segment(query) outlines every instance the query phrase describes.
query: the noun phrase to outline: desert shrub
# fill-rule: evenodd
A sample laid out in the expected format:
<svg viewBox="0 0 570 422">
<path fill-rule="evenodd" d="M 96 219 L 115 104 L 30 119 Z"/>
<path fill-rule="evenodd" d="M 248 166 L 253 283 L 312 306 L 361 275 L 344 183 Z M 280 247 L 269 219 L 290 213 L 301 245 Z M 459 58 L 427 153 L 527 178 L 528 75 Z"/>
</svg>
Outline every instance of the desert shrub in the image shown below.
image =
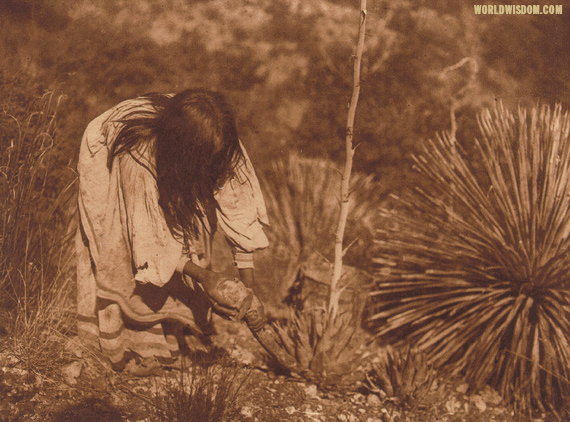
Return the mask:
<svg viewBox="0 0 570 422">
<path fill-rule="evenodd" d="M 287 288 L 292 285 L 301 265 L 317 253 L 331 260 L 334 246 L 334 236 L 339 210 L 340 175 L 333 162 L 323 159 L 303 157 L 293 152 L 285 158 L 277 160 L 261 173 L 260 179 L 271 225 L 267 229 L 270 245 L 271 262 L 275 279 Z M 351 245 L 345 258 L 346 263 L 364 269 L 368 268 L 367 250 L 373 242 L 374 222 L 378 207 L 382 199 L 382 195 L 374 176 L 355 172 L 351 178 L 350 208 L 345 239 L 347 245 Z"/>
<path fill-rule="evenodd" d="M 380 280 L 374 292 L 375 302 L 371 323 L 378 337 L 396 342 L 405 341 L 427 352 L 429 358 L 438 365 L 447 363 L 456 375 L 463 373 L 474 388 L 490 382 L 505 398 L 513 399 L 518 411 L 527 412 L 534 405 L 558 408 L 570 392 L 570 321 L 570 296 L 568 289 L 570 266 L 570 117 L 559 105 L 553 110 L 546 105 L 528 110 L 521 108 L 515 114 L 499 105 L 493 110 L 483 112 L 479 119 L 481 138 L 474 141 L 477 156 L 471 162 L 466 159 L 461 146 L 448 136 L 442 135 L 425 145 L 422 154 L 415 159 L 416 166 L 426 183 L 410 198 L 398 200 L 399 206 L 382 212 L 388 226 L 377 234 L 375 260 Z"/>
<path fill-rule="evenodd" d="M 37 371 L 43 367 L 47 369 L 53 364 L 51 351 L 58 353 L 52 347 L 55 343 L 62 344 L 60 333 L 69 327 L 71 316 L 66 307 L 70 291 L 69 284 L 71 276 L 71 237 L 65 235 L 69 228 L 70 215 L 68 208 L 71 192 L 70 185 L 65 189 L 54 188 L 51 178 L 58 170 L 54 168 L 53 155 L 55 141 L 57 111 L 63 96 L 52 91 L 39 96 L 36 86 L 26 77 L 11 78 L 1 75 L 0 154 L 0 248 L 0 311 L 12 334 L 8 347 L 16 359 Z"/>
<path fill-rule="evenodd" d="M 340 290 L 336 315 L 332 316 L 328 308 L 328 300 L 332 275 L 332 264 L 316 254 L 303 263 L 285 301 L 289 305 L 287 318 L 273 325 L 281 344 L 290 356 L 294 357 L 306 376 L 326 387 L 342 384 L 346 385 L 356 381 L 354 370 L 360 362 L 356 351 L 362 345 L 364 334 L 362 327 L 362 317 L 368 293 L 371 286 L 371 279 L 368 273 L 352 266 L 343 265 L 343 273 L 338 285 Z"/>
<path fill-rule="evenodd" d="M 235 367 L 229 366 L 222 361 L 222 365 L 214 365 L 203 368 L 195 365 L 190 368 L 183 367 L 179 374 L 166 374 L 161 382 L 155 385 L 155 394 L 149 402 L 147 408 L 151 421 L 217 422 L 233 420 L 236 416 L 240 398 L 243 393 L 243 388 L 248 379 L 248 374 Z"/>
</svg>

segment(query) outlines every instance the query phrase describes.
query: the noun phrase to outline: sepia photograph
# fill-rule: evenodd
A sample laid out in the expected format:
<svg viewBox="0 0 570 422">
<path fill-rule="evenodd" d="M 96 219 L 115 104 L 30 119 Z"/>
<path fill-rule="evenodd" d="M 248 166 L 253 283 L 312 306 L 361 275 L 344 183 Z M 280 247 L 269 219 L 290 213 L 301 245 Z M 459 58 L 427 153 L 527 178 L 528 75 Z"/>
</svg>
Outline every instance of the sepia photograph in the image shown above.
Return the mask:
<svg viewBox="0 0 570 422">
<path fill-rule="evenodd" d="M 570 418 L 570 2 L 564 0 L 53 0 L 0 0 L 0 421 L 353 422 L 569 422 Z"/>
</svg>

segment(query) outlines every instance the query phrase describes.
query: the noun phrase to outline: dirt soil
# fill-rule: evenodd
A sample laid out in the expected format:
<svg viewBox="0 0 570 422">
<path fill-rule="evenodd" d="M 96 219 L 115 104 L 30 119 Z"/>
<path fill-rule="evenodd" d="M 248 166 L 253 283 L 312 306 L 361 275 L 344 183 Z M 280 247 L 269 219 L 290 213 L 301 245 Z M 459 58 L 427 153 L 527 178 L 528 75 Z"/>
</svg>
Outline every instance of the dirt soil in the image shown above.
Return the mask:
<svg viewBox="0 0 570 422">
<path fill-rule="evenodd" d="M 459 380 L 436 379 L 428 393 L 412 406 L 402 406 L 378 391 L 373 392 L 368 389 L 365 375 L 373 355 L 363 348 L 355 352 L 361 359 L 352 378 L 359 379 L 346 388 L 338 385 L 318 386 L 305 380 L 292 377 L 278 370 L 252 336 L 246 326 L 218 319 L 216 323 L 218 332 L 213 339 L 218 355 L 225 353 L 247 380 L 235 404 L 235 411 L 229 420 L 246 422 L 265 421 L 348 421 L 352 422 L 405 421 L 518 421 L 496 392 L 488 387 L 478 392 L 469 392 L 467 386 Z M 38 374 L 32 369 L 26 370 L 20 360 L 4 349 L 0 354 L 0 420 L 4 421 L 151 421 L 148 410 L 161 380 L 169 376 L 176 377 L 179 371 L 175 369 L 160 369 L 149 376 L 134 376 L 128 373 L 115 373 L 106 368 L 102 361 L 88 355 L 71 339 L 67 349 L 69 356 L 63 367 L 54 368 L 53 377 Z M 535 422 L 549 420 L 545 415 L 536 415 Z M 216 357 L 212 355 L 212 365 L 219 365 Z"/>
</svg>

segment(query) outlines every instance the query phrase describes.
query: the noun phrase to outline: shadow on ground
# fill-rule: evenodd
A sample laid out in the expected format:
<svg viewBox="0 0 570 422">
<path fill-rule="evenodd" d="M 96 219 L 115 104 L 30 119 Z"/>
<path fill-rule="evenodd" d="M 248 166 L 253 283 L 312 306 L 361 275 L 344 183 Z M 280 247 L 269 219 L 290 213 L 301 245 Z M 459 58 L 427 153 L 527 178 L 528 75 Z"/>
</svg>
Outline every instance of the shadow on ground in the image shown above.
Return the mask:
<svg viewBox="0 0 570 422">
<path fill-rule="evenodd" d="M 91 397 L 83 400 L 78 403 L 68 406 L 55 413 L 52 420 L 55 422 L 90 422 L 103 421 L 108 422 L 123 421 L 123 419 L 120 411 L 105 400 L 98 398 Z"/>
</svg>

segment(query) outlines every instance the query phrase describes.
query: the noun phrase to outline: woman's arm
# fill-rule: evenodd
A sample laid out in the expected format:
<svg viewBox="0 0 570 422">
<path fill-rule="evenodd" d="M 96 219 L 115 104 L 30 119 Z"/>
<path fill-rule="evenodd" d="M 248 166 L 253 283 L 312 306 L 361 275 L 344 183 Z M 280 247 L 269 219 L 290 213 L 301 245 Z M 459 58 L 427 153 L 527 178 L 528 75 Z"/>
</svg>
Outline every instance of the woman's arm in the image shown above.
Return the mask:
<svg viewBox="0 0 570 422">
<path fill-rule="evenodd" d="M 263 305 L 259 299 L 254 294 L 252 303 L 248 311 L 245 316 L 245 319 L 249 327 L 254 331 L 258 331 L 264 326 L 267 321 L 267 319 Z M 248 267 L 244 268 L 238 268 L 240 278 L 246 287 L 252 288 L 254 281 L 254 271 L 253 267 Z"/>
<path fill-rule="evenodd" d="M 239 275 L 241 280 L 248 288 L 252 288 L 254 281 L 254 273 L 253 268 L 238 268 Z"/>
<path fill-rule="evenodd" d="M 239 321 L 245 318 L 245 321 L 252 330 L 257 331 L 263 327 L 267 320 L 263 305 L 248 286 L 253 282 L 253 268 L 247 268 L 239 269 L 240 277 L 242 281 L 234 279 L 229 279 L 223 275 L 203 268 L 188 260 L 184 266 L 182 272 L 198 282 L 202 285 L 214 308 L 219 314 L 235 321 Z"/>
</svg>

